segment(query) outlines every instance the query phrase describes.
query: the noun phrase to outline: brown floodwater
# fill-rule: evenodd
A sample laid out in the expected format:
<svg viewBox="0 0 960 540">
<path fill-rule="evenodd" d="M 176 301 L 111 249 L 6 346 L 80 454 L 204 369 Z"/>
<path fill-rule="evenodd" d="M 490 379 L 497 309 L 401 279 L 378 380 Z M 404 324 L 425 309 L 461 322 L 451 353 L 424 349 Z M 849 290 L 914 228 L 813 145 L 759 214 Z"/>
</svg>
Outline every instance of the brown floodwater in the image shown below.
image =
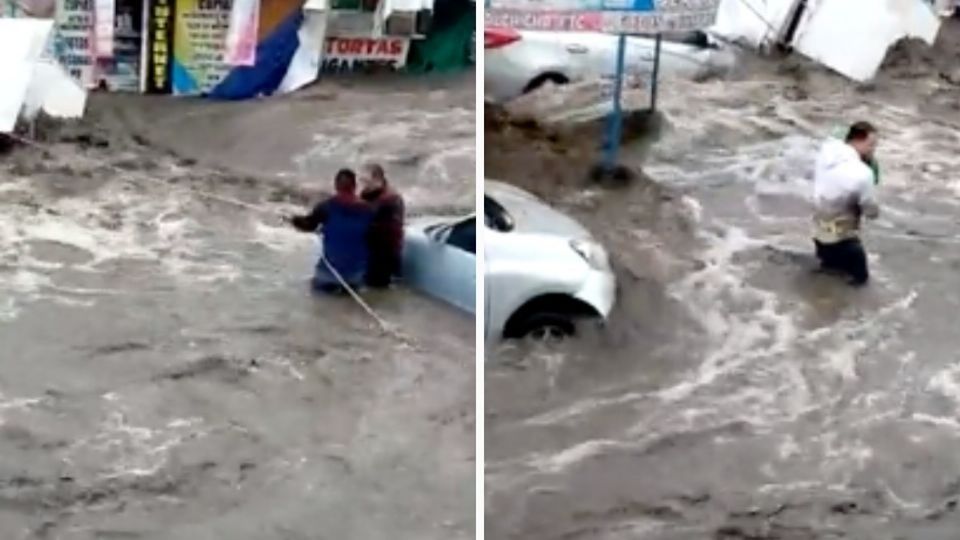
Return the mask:
<svg viewBox="0 0 960 540">
<path fill-rule="evenodd" d="M 372 160 L 382 162 L 414 213 L 470 212 L 474 164 L 474 81 L 471 75 L 437 81 L 388 80 L 320 85 L 296 96 L 233 104 L 114 95 L 94 96 L 87 120 L 79 126 L 51 127 L 41 148 L 20 147 L 0 157 L 0 459 L 0 539 L 148 539 L 469 539 L 474 531 L 474 320 L 403 288 L 367 295 L 367 302 L 400 333 L 386 335 L 350 298 L 318 298 L 308 293 L 316 240 L 285 228 L 278 215 L 301 210 L 330 184 L 334 170 Z M 197 190 L 244 201 L 259 211 L 197 196 Z"/>
<path fill-rule="evenodd" d="M 960 177 L 960 88 L 941 75 L 956 67 L 960 25 L 951 24 L 934 51 L 907 47 L 897 50 L 874 86 L 856 86 L 802 61 L 759 62 L 728 79 L 696 83 L 668 81 L 661 96 L 662 130 L 654 137 L 633 132 L 621 160 L 642 174 L 628 186 L 596 185 L 586 178 L 599 144 L 594 126 L 539 126 L 502 117 L 486 124 L 485 175 L 524 186 L 585 223 L 611 250 L 619 280 L 619 300 L 607 328 L 558 346 L 504 344 L 486 352 L 486 533 L 494 540 L 600 539 L 607 540 L 791 539 L 947 540 L 960 531 L 960 456 L 960 342 L 955 321 L 960 305 Z M 812 162 L 819 142 L 838 127 L 865 118 L 881 129 L 883 218 L 868 225 L 864 236 L 874 276 L 870 288 L 856 291 L 830 277 L 815 274 L 809 226 Z M 639 127 L 658 124 L 645 116 Z"/>
</svg>

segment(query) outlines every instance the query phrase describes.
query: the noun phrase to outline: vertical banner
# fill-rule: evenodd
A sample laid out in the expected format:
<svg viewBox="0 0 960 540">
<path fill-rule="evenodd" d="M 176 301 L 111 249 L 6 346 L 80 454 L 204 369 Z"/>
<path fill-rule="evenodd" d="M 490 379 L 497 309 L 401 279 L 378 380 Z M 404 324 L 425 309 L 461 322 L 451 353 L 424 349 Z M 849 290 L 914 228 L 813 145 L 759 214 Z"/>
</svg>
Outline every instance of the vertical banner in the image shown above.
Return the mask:
<svg viewBox="0 0 960 540">
<path fill-rule="evenodd" d="M 168 94 L 172 92 L 172 74 L 174 15 L 173 0 L 148 0 L 147 27 L 147 50 L 146 57 L 147 63 L 145 89 L 146 93 Z"/>
<path fill-rule="evenodd" d="M 173 93 L 178 94 L 189 94 L 208 93 L 226 77 L 231 67 L 224 62 L 226 38 L 230 20 L 232 3 L 230 0 L 177 0 L 176 5 L 175 21 L 173 71 Z"/>
<path fill-rule="evenodd" d="M 316 80 L 320 67 L 328 24 L 327 12 L 323 3 L 317 0 L 308 0 L 303 8 L 304 19 L 298 32 L 299 47 L 292 58 L 285 76 L 277 90 L 281 93 L 292 92 Z"/>
<path fill-rule="evenodd" d="M 232 66 L 254 66 L 256 61 L 256 50 L 258 39 L 258 35 L 260 4 L 260 0 L 234 0 L 232 5 L 230 21 L 225 44 L 226 50 L 226 63 Z"/>
<path fill-rule="evenodd" d="M 115 0 L 94 0 L 93 53 L 96 58 L 111 58 L 114 53 L 114 38 L 116 5 Z"/>
</svg>

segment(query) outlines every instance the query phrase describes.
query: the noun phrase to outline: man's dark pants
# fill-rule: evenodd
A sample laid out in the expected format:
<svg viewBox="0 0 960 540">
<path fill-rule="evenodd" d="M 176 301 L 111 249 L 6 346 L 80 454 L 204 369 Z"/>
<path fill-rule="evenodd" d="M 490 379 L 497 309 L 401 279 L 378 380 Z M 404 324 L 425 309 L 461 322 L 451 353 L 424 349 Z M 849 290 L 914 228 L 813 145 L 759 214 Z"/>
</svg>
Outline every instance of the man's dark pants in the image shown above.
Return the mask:
<svg viewBox="0 0 960 540">
<path fill-rule="evenodd" d="M 368 286 L 376 288 L 386 288 L 391 284 L 393 276 L 400 274 L 400 256 L 394 252 L 396 251 L 388 247 L 378 246 L 371 250 L 365 281 Z"/>
<path fill-rule="evenodd" d="M 850 276 L 850 283 L 854 285 L 865 285 L 869 279 L 869 273 L 866 254 L 859 238 L 852 238 L 833 243 L 825 243 L 815 240 L 816 254 L 821 263 L 821 269 L 829 271 L 839 272 Z"/>
</svg>

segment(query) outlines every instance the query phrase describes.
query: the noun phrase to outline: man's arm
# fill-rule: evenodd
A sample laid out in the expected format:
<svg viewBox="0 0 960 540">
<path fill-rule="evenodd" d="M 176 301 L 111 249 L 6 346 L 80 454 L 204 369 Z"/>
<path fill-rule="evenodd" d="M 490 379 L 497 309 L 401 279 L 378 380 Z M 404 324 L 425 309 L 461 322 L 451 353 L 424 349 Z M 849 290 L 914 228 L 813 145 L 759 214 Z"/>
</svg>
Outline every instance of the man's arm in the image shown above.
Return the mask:
<svg viewBox="0 0 960 540">
<path fill-rule="evenodd" d="M 859 198 L 858 203 L 861 214 L 869 219 L 875 219 L 879 217 L 880 210 L 878 201 L 876 197 L 876 192 L 871 171 L 871 177 L 865 178 L 861 181 L 861 186 L 859 192 Z"/>
<path fill-rule="evenodd" d="M 302 232 L 315 232 L 321 224 L 325 222 L 328 214 L 327 209 L 327 200 L 316 205 L 309 214 L 294 216 L 290 219 L 291 224 L 298 230 Z"/>
<path fill-rule="evenodd" d="M 401 225 L 404 220 L 404 205 L 403 200 L 399 194 L 392 194 L 382 198 L 378 203 L 374 205 L 374 222 L 382 226 L 386 226 Z"/>
</svg>

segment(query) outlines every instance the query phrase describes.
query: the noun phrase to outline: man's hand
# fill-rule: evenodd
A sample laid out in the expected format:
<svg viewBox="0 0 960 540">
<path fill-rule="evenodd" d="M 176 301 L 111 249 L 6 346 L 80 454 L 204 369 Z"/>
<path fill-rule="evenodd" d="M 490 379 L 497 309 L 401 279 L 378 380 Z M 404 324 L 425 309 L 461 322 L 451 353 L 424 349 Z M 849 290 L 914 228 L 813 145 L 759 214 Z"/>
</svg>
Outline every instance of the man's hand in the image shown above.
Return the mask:
<svg viewBox="0 0 960 540">
<path fill-rule="evenodd" d="M 298 215 L 292 215 L 290 216 L 286 216 L 285 218 L 293 227 L 302 232 L 311 232 L 304 222 L 306 217 Z"/>
<path fill-rule="evenodd" d="M 862 157 L 862 161 L 870 168 L 873 173 L 874 181 L 874 185 L 879 185 L 880 177 L 879 163 L 874 156 L 866 156 Z"/>
</svg>

